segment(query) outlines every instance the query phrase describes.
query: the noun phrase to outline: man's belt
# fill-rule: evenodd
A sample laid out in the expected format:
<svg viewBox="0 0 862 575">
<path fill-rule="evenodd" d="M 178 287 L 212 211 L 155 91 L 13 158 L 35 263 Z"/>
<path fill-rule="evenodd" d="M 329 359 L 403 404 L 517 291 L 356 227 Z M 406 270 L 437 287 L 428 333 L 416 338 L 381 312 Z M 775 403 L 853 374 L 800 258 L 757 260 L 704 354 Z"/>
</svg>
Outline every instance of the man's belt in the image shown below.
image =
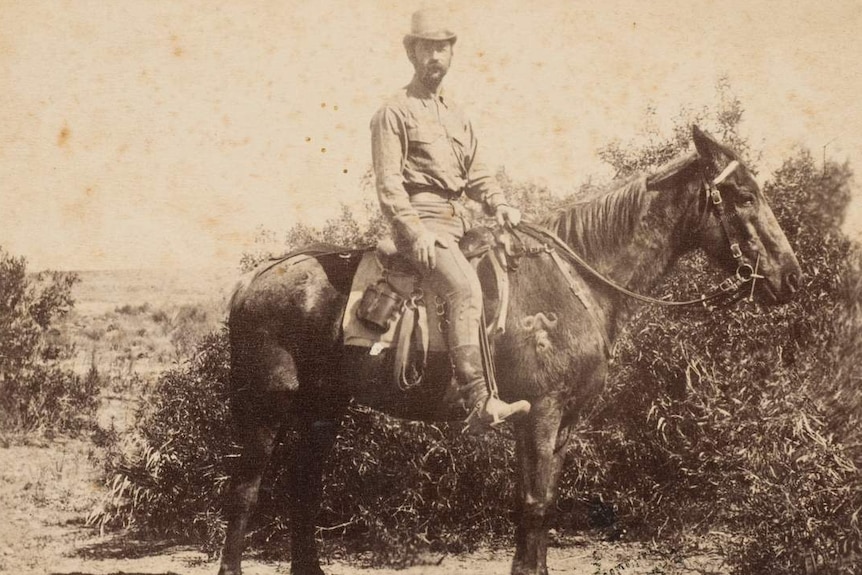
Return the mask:
<svg viewBox="0 0 862 575">
<path fill-rule="evenodd" d="M 433 186 L 417 185 L 406 185 L 405 189 L 411 198 L 420 194 L 432 194 L 441 198 L 446 201 L 453 200 L 459 198 L 462 192 L 460 191 L 455 192 L 437 187 Z"/>
</svg>

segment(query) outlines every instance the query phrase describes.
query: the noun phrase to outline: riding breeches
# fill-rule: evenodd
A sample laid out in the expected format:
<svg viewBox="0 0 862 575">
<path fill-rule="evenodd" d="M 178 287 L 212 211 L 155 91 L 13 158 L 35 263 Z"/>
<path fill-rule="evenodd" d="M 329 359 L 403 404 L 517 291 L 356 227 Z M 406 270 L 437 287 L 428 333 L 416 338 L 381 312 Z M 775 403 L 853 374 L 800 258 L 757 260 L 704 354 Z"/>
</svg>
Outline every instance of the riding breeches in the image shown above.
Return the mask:
<svg viewBox="0 0 862 575">
<path fill-rule="evenodd" d="M 432 290 L 445 300 L 447 305 L 447 337 L 450 348 L 468 345 L 479 345 L 479 329 L 482 305 L 482 290 L 476 273 L 459 248 L 459 241 L 469 227 L 463 215 L 461 206 L 442 200 L 438 202 L 413 202 L 413 206 L 418 212 L 424 226 L 445 245 L 436 247 L 436 269 L 430 270 L 416 263 Z"/>
</svg>

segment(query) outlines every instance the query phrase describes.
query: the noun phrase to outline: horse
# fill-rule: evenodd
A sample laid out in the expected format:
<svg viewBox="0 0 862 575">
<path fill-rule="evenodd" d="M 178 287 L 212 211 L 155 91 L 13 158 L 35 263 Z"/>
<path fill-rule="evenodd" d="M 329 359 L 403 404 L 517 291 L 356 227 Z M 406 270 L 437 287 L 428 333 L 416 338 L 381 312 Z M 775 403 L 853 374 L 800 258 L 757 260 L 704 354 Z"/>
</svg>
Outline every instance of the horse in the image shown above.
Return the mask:
<svg viewBox="0 0 862 575">
<path fill-rule="evenodd" d="M 630 305 L 627 295 L 649 292 L 684 253 L 702 248 L 713 262 L 733 274 L 718 292 L 741 288 L 764 305 L 789 302 L 801 283 L 799 263 L 754 177 L 737 154 L 694 125 L 692 134 L 695 151 L 681 155 L 655 173 L 644 175 L 644 186 L 623 186 L 589 202 L 566 206 L 540 220 L 558 241 L 547 241 L 520 260 L 517 271 L 508 270 L 509 302 L 504 328 L 491 336 L 499 396 L 508 401 L 527 399 L 532 406 L 531 412 L 513 423 L 517 462 L 513 575 L 547 575 L 548 523 L 554 508 L 558 479 L 571 437 L 569 431 L 585 408 L 600 394 L 609 368 L 608 348 L 624 325 Z M 429 354 L 423 384 L 404 389 L 392 383 L 393 354 L 389 349 L 372 356 L 366 349 L 343 345 L 341 323 L 358 260 L 345 251 L 334 250 L 285 258 L 258 271 L 234 291 L 228 322 L 231 357 L 230 388 L 236 439 L 242 448 L 227 491 L 227 528 L 218 575 L 240 575 L 246 529 L 258 495 L 262 475 L 283 429 L 295 429 L 297 442 L 288 465 L 291 538 L 291 574 L 322 575 L 315 537 L 315 518 L 320 505 L 324 462 L 335 441 L 338 422 L 351 400 L 397 417 L 428 421 L 460 419 L 464 414 L 447 409 L 443 400 L 452 379 L 448 353 Z"/>
</svg>

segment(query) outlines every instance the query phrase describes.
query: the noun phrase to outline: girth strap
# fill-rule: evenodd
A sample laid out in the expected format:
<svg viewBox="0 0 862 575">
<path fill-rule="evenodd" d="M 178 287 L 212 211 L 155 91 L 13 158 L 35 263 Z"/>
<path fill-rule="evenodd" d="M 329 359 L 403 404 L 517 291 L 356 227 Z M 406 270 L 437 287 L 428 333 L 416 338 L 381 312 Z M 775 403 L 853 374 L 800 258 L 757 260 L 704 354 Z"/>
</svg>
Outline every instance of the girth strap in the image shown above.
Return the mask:
<svg viewBox="0 0 862 575">
<path fill-rule="evenodd" d="M 552 259 L 566 280 L 570 289 L 582 304 L 593 322 L 603 338 L 605 346 L 605 351 L 608 357 L 613 357 L 613 347 L 604 325 L 601 322 L 593 303 L 592 299 L 587 292 L 583 289 L 583 285 L 575 279 L 566 267 L 555 249 L 551 248 L 548 251 Z"/>
</svg>

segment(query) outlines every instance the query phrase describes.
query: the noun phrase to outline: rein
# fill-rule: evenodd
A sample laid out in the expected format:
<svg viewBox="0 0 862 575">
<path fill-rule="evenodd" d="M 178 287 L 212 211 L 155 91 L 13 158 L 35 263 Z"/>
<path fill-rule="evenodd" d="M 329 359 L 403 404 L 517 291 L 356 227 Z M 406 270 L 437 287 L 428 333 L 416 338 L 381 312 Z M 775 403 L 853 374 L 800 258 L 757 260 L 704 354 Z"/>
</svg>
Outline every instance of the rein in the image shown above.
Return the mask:
<svg viewBox="0 0 862 575">
<path fill-rule="evenodd" d="M 739 162 L 734 160 L 712 181 L 704 180 L 706 204 L 698 229 L 703 226 L 709 217 L 710 206 L 714 207 L 718 219 L 730 244 L 731 255 L 739 263 L 735 274 L 723 280 L 715 290 L 696 299 L 684 301 L 673 301 L 658 299 L 631 291 L 608 278 L 594 268 L 565 242 L 550 230 L 530 222 L 522 221 L 517 229 L 543 244 L 541 251 L 548 252 L 580 299 L 585 301 L 570 275 L 562 266 L 556 254 L 558 249 L 567 255 L 570 260 L 580 266 L 605 285 L 629 297 L 649 304 L 680 307 L 700 304 L 706 306 L 711 300 L 731 296 L 725 303 L 729 305 L 746 297 L 739 291 L 746 283 L 751 282 L 751 289 L 748 299 L 753 300 L 755 280 L 764 276 L 758 275 L 759 254 L 753 267 L 743 260 L 743 255 L 738 242 L 734 242 L 726 220 L 721 194 L 717 187 L 740 166 Z"/>
</svg>

